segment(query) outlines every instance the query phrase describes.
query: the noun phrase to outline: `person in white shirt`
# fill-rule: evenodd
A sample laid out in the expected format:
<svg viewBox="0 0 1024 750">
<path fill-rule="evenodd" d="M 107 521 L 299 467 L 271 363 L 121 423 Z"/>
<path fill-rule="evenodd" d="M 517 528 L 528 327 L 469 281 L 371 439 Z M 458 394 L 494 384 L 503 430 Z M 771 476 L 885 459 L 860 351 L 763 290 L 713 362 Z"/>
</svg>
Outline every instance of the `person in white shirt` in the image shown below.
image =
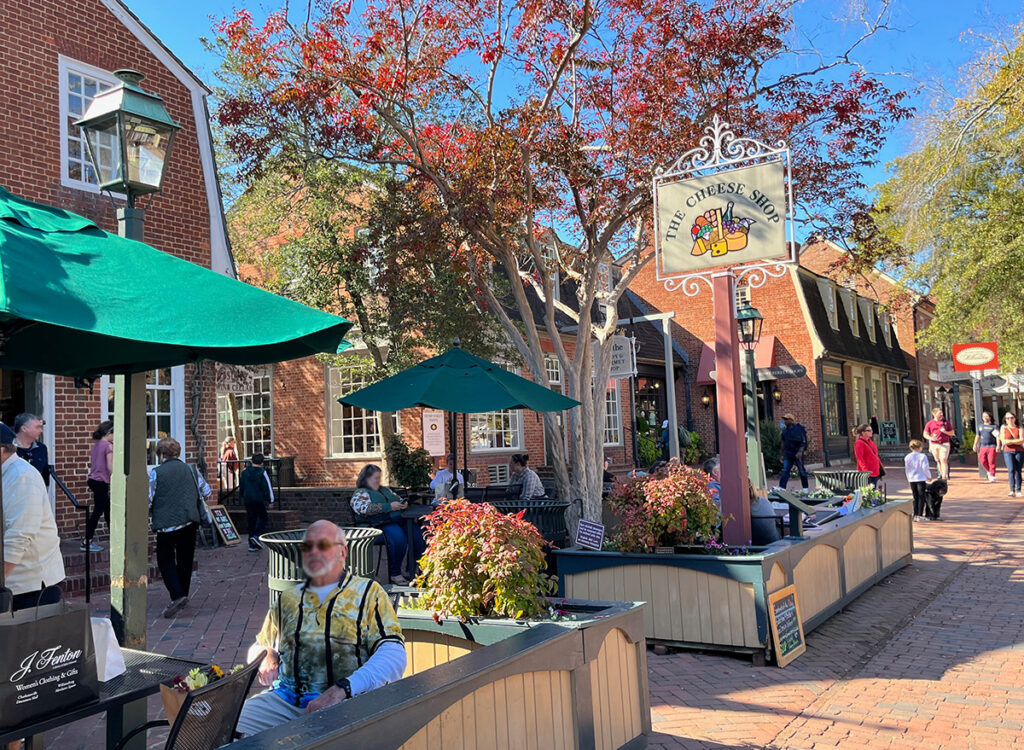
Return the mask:
<svg viewBox="0 0 1024 750">
<path fill-rule="evenodd" d="M 430 489 L 433 490 L 435 498 L 434 503 L 440 502 L 444 499 L 452 499 L 451 485 L 452 483 L 452 467 L 454 463 L 454 457 L 450 452 L 446 457 L 446 466 L 438 471 L 430 484 Z M 462 472 L 457 472 L 458 492 L 458 497 L 464 497 L 464 485 Z"/>
<path fill-rule="evenodd" d="M 904 458 L 906 476 L 911 488 L 913 496 L 913 520 L 918 521 L 926 519 L 925 513 L 926 503 L 926 483 L 931 477 L 931 469 L 927 455 L 923 451 L 923 443 L 916 439 L 909 442 L 910 452 Z"/>
<path fill-rule="evenodd" d="M 17 456 L 14 431 L 5 424 L 0 424 L 0 457 L 2 465 L 4 574 L 6 586 L 14 593 L 14 610 L 59 602 L 61 595 L 59 584 L 66 578 L 58 533 L 45 484 L 39 472 L 27 461 Z"/>
</svg>

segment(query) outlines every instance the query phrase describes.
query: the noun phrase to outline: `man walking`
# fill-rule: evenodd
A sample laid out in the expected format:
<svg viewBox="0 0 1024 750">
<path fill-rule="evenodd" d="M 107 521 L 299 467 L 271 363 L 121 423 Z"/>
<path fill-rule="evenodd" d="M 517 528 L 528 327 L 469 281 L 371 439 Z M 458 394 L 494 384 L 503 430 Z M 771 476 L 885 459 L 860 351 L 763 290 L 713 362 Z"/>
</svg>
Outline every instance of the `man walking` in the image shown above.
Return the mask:
<svg viewBox="0 0 1024 750">
<path fill-rule="evenodd" d="M 783 416 L 782 443 L 782 467 L 779 487 L 785 490 L 792 470 L 795 466 L 800 477 L 803 489 L 807 490 L 809 486 L 808 479 L 808 474 L 804 466 L 803 459 L 808 441 L 806 429 L 803 425 L 797 422 L 795 415 L 788 413 Z"/>
<path fill-rule="evenodd" d="M 46 445 L 40 441 L 43 430 L 44 423 L 39 417 L 31 413 L 21 413 L 16 416 L 14 422 L 15 444 L 19 456 L 30 463 L 40 474 L 48 488 L 50 478 L 48 452 Z"/>
<path fill-rule="evenodd" d="M 268 520 L 268 506 L 273 503 L 273 492 L 270 478 L 264 467 L 264 457 L 262 453 L 254 453 L 251 459 L 251 465 L 242 472 L 239 482 L 239 492 L 247 514 L 248 540 L 249 551 L 258 551 L 264 547 L 258 538 L 265 532 Z"/>
</svg>

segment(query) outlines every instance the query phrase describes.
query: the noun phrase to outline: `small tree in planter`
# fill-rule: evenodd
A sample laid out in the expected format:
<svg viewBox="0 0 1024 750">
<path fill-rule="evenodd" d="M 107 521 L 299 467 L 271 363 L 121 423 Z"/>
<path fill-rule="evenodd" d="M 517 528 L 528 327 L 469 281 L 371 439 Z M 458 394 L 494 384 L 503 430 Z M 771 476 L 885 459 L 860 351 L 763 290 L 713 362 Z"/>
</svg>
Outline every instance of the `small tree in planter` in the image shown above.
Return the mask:
<svg viewBox="0 0 1024 750">
<path fill-rule="evenodd" d="M 610 496 L 611 505 L 621 515 L 621 528 L 614 540 L 616 548 L 623 552 L 647 552 L 653 547 L 664 547 L 692 544 L 715 537 L 722 522 L 720 510 L 713 500 L 708 485 L 708 475 L 693 468 L 677 464 L 669 464 L 654 475 L 631 478 L 614 486 Z"/>
<path fill-rule="evenodd" d="M 507 516 L 488 504 L 474 504 L 464 500 L 454 500 L 443 505 L 429 517 L 426 532 L 429 547 L 420 561 L 421 574 L 414 583 L 420 590 L 419 600 L 425 609 L 434 611 L 434 618 L 453 617 L 462 620 L 483 617 L 509 617 L 517 619 L 534 617 L 548 610 L 547 598 L 557 590 L 556 578 L 545 574 L 544 539 L 534 526 L 523 519 L 524 512 Z"/>
</svg>

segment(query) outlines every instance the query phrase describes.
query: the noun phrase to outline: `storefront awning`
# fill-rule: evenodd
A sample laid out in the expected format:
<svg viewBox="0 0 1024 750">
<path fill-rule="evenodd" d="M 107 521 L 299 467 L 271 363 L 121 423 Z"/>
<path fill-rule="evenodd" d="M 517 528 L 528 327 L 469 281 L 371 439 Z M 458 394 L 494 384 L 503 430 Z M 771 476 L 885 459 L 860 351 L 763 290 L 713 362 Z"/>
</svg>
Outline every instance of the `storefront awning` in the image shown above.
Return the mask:
<svg viewBox="0 0 1024 750">
<path fill-rule="evenodd" d="M 762 337 L 754 349 L 755 366 L 758 370 L 773 367 L 775 363 L 775 346 L 776 338 L 773 334 Z M 698 370 L 697 385 L 709 385 L 715 383 L 715 354 L 712 346 L 705 343 L 702 350 Z"/>
</svg>

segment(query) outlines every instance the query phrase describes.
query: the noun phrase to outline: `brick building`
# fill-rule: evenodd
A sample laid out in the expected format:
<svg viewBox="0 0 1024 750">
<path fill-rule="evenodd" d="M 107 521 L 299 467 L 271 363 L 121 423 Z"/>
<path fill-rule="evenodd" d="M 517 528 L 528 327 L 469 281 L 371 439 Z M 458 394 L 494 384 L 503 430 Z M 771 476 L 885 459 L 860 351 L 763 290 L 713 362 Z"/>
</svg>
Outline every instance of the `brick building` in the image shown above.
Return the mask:
<svg viewBox="0 0 1024 750">
<path fill-rule="evenodd" d="M 853 284 L 838 284 L 827 276 L 812 271 L 801 254 L 801 265 L 789 267 L 780 278 L 769 278 L 757 289 L 741 283 L 737 288 L 737 301 L 749 300 L 764 316 L 761 341 L 755 353 L 759 410 L 762 420 L 777 422 L 782 413 L 793 412 L 807 428 L 810 440 L 808 463 L 845 463 L 852 457 L 853 427 L 872 418 L 895 425 L 897 442 L 905 442 L 911 423 L 909 403 L 913 369 L 901 345 L 902 339 L 879 300 L 861 293 Z M 713 300 L 709 289 L 694 297 L 666 292 L 651 263 L 630 286 L 638 295 L 660 309 L 674 311 L 680 328 L 673 328 L 673 335 L 688 355 L 688 375 L 694 384 L 693 408 L 694 424 L 708 445 L 716 445 L 716 417 L 714 405 Z"/>
<path fill-rule="evenodd" d="M 100 193 L 79 132 L 72 124 L 85 111 L 95 94 L 117 83 L 111 71 L 133 67 L 147 75 L 142 87 L 162 97 L 172 118 L 182 125 L 169 160 L 162 194 L 156 195 L 146 216 L 146 241 L 154 247 L 224 274 L 234 274 L 219 193 L 206 101 L 209 90 L 119 0 L 85 0 L 36 4 L 0 0 L 0 96 L 6 115 L 0 122 L 0 172 L 3 186 L 19 196 L 83 214 L 108 231 L 116 231 L 115 209 L 124 202 Z M 113 395 L 106 377 L 95 383 L 95 388 L 76 388 L 73 379 L 4 369 L 0 373 L 0 413 L 6 423 L 21 411 L 34 411 L 46 420 L 43 439 L 49 447 L 52 463 L 75 495 L 87 499 L 86 479 L 92 430 L 109 415 Z M 170 435 L 182 442 L 189 461 L 196 461 L 199 444 L 205 443 L 203 457 L 211 467 L 216 457 L 216 417 L 212 376 L 195 379 L 192 367 L 176 367 L 150 373 L 147 400 L 150 450 L 161 436 Z M 62 536 L 75 535 L 83 523 L 65 497 L 52 495 Z"/>
</svg>

